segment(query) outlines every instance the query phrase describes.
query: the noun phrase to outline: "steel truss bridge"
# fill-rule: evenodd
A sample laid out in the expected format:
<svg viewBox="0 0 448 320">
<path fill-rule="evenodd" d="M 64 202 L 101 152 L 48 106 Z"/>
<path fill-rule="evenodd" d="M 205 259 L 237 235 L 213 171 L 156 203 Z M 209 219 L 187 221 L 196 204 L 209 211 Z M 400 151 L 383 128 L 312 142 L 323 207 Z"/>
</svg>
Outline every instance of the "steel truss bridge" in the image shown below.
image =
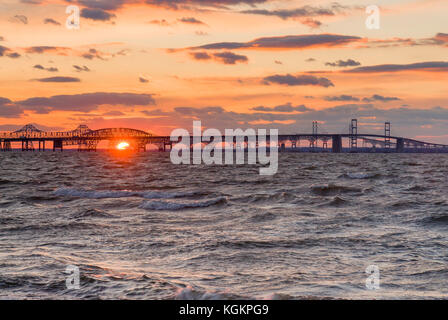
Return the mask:
<svg viewBox="0 0 448 320">
<path fill-rule="evenodd" d="M 134 151 L 145 151 L 148 144 L 156 145 L 159 151 L 165 151 L 172 148 L 175 141 L 171 141 L 169 136 L 157 136 L 140 130 L 125 128 L 112 128 L 92 130 L 83 124 L 73 131 L 61 132 L 44 132 L 32 125 L 26 125 L 22 129 L 12 132 L 0 132 L 0 151 L 12 151 L 12 143 L 21 143 L 21 151 L 46 151 L 46 144 L 50 143 L 53 151 L 62 150 L 66 147 L 77 147 L 79 151 L 96 151 L 99 143 L 107 140 L 111 146 L 124 141 L 128 142 Z M 301 150 L 300 145 L 302 140 L 306 142 L 308 151 L 341 153 L 342 152 L 431 152 L 435 153 L 448 152 L 448 145 L 438 144 L 401 137 L 391 135 L 391 126 L 389 122 L 385 123 L 385 129 L 384 134 L 366 134 L 358 133 L 357 119 L 352 119 L 348 133 L 337 134 L 333 133 L 319 133 L 317 120 L 313 122 L 313 132 L 306 134 L 284 134 L 278 136 L 278 146 L 281 151 L 286 149 L 286 145 L 291 146 L 287 150 L 297 151 Z M 233 137 L 233 148 L 249 148 L 251 139 L 247 136 L 242 137 Z M 348 148 L 343 148 L 343 139 L 348 139 Z M 194 137 L 190 137 L 190 148 L 192 148 L 195 141 Z M 266 136 L 266 143 L 270 144 L 270 137 Z M 221 141 L 228 141 L 227 137 L 223 136 Z M 257 143 L 254 147 L 258 147 L 257 137 L 253 137 Z M 357 146 L 359 141 L 363 143 L 362 147 Z M 331 148 L 328 146 L 331 141 Z"/>
</svg>

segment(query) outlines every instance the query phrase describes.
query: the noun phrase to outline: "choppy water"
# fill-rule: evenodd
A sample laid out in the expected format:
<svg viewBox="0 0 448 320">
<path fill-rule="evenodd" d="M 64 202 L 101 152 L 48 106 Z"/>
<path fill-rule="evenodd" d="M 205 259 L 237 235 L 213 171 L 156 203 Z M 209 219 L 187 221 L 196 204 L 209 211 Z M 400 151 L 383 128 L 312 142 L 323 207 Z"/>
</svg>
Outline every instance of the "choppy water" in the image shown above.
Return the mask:
<svg viewBox="0 0 448 320">
<path fill-rule="evenodd" d="M 121 157 L 107 153 L 25 153 L 0 153 L 0 298 L 122 299 L 227 298 L 291 299 L 318 298 L 379 299 L 448 298 L 448 155 L 416 154 L 280 154 L 279 173 L 273 177 L 260 177 L 256 166 L 177 166 L 170 163 L 168 154 L 150 153 Z M 80 290 L 67 290 L 65 281 L 67 264 L 79 266 L 81 273 Z M 373 264 L 380 268 L 380 290 L 372 291 L 365 289 L 366 267 Z"/>
</svg>

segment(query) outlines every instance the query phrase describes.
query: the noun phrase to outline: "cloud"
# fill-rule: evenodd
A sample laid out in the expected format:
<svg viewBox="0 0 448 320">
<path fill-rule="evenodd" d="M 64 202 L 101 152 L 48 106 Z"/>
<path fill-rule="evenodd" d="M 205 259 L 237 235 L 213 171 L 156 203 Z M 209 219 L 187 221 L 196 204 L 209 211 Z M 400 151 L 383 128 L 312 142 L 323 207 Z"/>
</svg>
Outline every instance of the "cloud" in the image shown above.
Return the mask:
<svg viewBox="0 0 448 320">
<path fill-rule="evenodd" d="M 199 60 L 209 60 L 213 57 L 206 52 L 191 52 L 190 55 L 194 58 L 192 59 Z"/>
<path fill-rule="evenodd" d="M 247 63 L 248 62 L 248 58 L 246 56 L 242 55 L 238 55 L 231 52 L 223 52 L 219 53 L 214 53 L 213 56 L 214 56 L 216 60 L 220 61 L 225 64 L 232 65 L 233 65 L 239 62 L 243 63 Z"/>
<path fill-rule="evenodd" d="M 146 4 L 152 5 L 160 7 L 164 7 L 170 9 L 179 9 L 182 7 L 186 8 L 191 7 L 213 7 L 226 8 L 226 6 L 231 6 L 241 4 L 255 5 L 256 4 L 267 2 L 269 0 L 145 0 Z"/>
<path fill-rule="evenodd" d="M 0 46 L 0 57 L 4 56 L 6 52 L 7 53 L 9 50 L 10 52 L 10 49 L 6 47 L 2 46 Z"/>
<path fill-rule="evenodd" d="M 100 51 L 94 48 L 89 49 L 86 52 L 84 48 L 81 49 L 65 47 L 49 46 L 33 46 L 24 48 L 25 52 L 29 54 L 53 54 L 61 56 L 74 56 L 79 57 L 90 60 L 97 59 L 104 60 L 108 60 L 105 58 L 112 58 L 118 56 L 123 56 L 127 55 L 129 51 L 128 49 L 124 49 L 114 53 L 109 53 Z"/>
<path fill-rule="evenodd" d="M 202 25 L 206 25 L 205 23 L 193 17 L 184 17 L 180 19 L 177 20 L 180 22 L 188 24 Z"/>
<path fill-rule="evenodd" d="M 310 75 L 298 75 L 296 76 L 289 74 L 286 75 L 277 75 L 269 76 L 264 78 L 265 83 L 268 84 L 272 83 L 290 86 L 301 86 L 310 85 L 326 87 L 331 87 L 335 85 L 327 78 L 320 78 Z"/>
<path fill-rule="evenodd" d="M 201 31 L 195 31 L 195 34 L 199 36 L 206 36 L 209 34 L 207 32 Z"/>
<path fill-rule="evenodd" d="M 354 68 L 349 70 L 345 70 L 342 72 L 353 73 L 378 73 L 389 72 L 412 71 L 429 71 L 444 72 L 448 71 L 448 62 L 442 62 L 424 62 L 408 64 L 388 64 L 369 66 Z"/>
<path fill-rule="evenodd" d="M 139 79 L 140 82 L 143 83 L 149 83 L 149 80 L 145 78 L 140 76 Z"/>
<path fill-rule="evenodd" d="M 10 99 L 2 97 L 0 97 L 0 117 L 5 118 L 17 118 L 21 116 L 23 112 L 23 110 L 15 105 L 13 103 Z"/>
<path fill-rule="evenodd" d="M 152 6 L 175 10 L 183 8 L 188 9 L 203 7 L 212 7 L 225 8 L 229 6 L 241 4 L 255 5 L 255 4 L 267 2 L 269 0 L 65 0 L 68 2 L 77 4 L 90 9 L 98 9 L 106 11 L 115 11 L 127 5 L 136 4 Z"/>
<path fill-rule="evenodd" d="M 115 111 L 111 111 L 101 114 L 104 116 L 122 116 L 126 115 L 122 112 L 117 110 Z"/>
<path fill-rule="evenodd" d="M 194 59 L 200 61 L 205 61 L 213 59 L 218 62 L 221 63 L 228 65 L 234 65 L 237 63 L 247 63 L 249 59 L 248 60 L 247 56 L 235 54 L 231 52 L 227 51 L 223 52 L 214 53 L 210 54 L 206 52 L 190 52 L 190 56 Z"/>
<path fill-rule="evenodd" d="M 362 38 L 354 36 L 349 36 L 333 34 L 318 34 L 316 35 L 296 35 L 259 38 L 249 42 L 227 42 L 213 43 L 191 48 L 189 49 L 198 50 L 214 50 L 225 49 L 229 50 L 242 49 L 252 49 L 259 50 L 276 49 L 280 50 L 291 49 L 306 49 L 320 47 L 341 47 L 352 43 L 361 41 Z"/>
<path fill-rule="evenodd" d="M 338 67 L 358 66 L 362 64 L 361 63 L 352 59 L 347 59 L 349 60 L 339 60 L 333 63 L 327 62 L 325 65 L 329 66 Z"/>
<path fill-rule="evenodd" d="M 376 94 L 369 98 L 364 98 L 363 101 L 366 102 L 374 102 L 376 101 L 385 102 L 395 101 L 402 100 L 396 97 L 386 97 Z"/>
<path fill-rule="evenodd" d="M 317 17 L 325 17 L 334 16 L 338 14 L 342 14 L 351 7 L 341 5 L 341 4 L 334 2 L 330 6 L 324 7 L 318 7 L 307 5 L 299 8 L 289 9 L 272 10 L 262 9 L 254 9 L 241 11 L 241 13 L 268 16 L 273 16 L 278 17 L 284 20 L 290 19 L 294 19 L 299 21 L 303 24 L 308 26 L 312 28 L 319 28 L 322 24 L 322 22 L 314 18 Z"/>
<path fill-rule="evenodd" d="M 50 24 L 54 25 L 59 26 L 62 24 L 57 21 L 51 18 L 47 18 L 44 20 L 44 24 Z"/>
<path fill-rule="evenodd" d="M 247 14 L 251 14 L 269 16 L 275 16 L 285 20 L 292 18 L 303 18 L 323 16 L 333 16 L 344 11 L 350 7 L 343 6 L 335 2 L 327 7 L 315 7 L 307 5 L 299 8 L 278 10 L 255 9 L 242 11 L 240 12 Z"/>
<path fill-rule="evenodd" d="M 76 72 L 88 72 L 92 71 L 86 66 L 83 66 L 73 65 L 73 69 L 74 68 Z"/>
<path fill-rule="evenodd" d="M 438 33 L 433 39 L 435 43 L 436 44 L 448 46 L 448 34 L 446 33 Z"/>
<path fill-rule="evenodd" d="M 323 24 L 322 22 L 315 19 L 309 18 L 301 20 L 301 23 L 308 26 L 313 29 L 315 29 L 320 28 Z"/>
<path fill-rule="evenodd" d="M 118 93 L 113 93 L 97 92 L 95 93 L 88 93 L 72 95 L 60 95 L 49 97 L 35 97 L 16 102 L 16 104 L 27 110 L 31 110 L 41 113 L 48 113 L 52 111 L 68 111 L 89 112 L 98 109 L 98 106 L 103 105 L 140 106 L 148 106 L 155 105 L 155 100 L 151 94 Z"/>
<path fill-rule="evenodd" d="M 152 20 L 148 22 L 151 24 L 156 24 L 154 25 L 164 26 L 164 27 L 173 25 L 173 23 L 171 23 L 164 19 L 160 20 Z"/>
<path fill-rule="evenodd" d="M 93 9 L 85 8 L 81 10 L 81 17 L 97 21 L 110 21 L 111 19 L 116 17 L 116 15 L 108 12 L 102 9 Z"/>
<path fill-rule="evenodd" d="M 2 57 L 6 55 L 7 57 L 15 59 L 21 57 L 21 55 L 20 54 L 15 52 L 11 52 L 11 49 L 8 48 L 0 45 L 0 57 Z"/>
<path fill-rule="evenodd" d="M 267 112 L 278 112 L 282 113 L 303 112 L 309 111 L 313 110 L 309 108 L 304 105 L 294 106 L 290 103 L 286 103 L 288 104 L 272 107 L 268 107 L 260 106 L 252 108 L 252 110 L 256 111 Z"/>
<path fill-rule="evenodd" d="M 26 16 L 22 15 L 16 15 L 9 20 L 12 22 L 21 23 L 26 25 L 27 23 L 28 25 L 28 18 Z"/>
<path fill-rule="evenodd" d="M 0 36 L 0 41 L 5 41 L 5 38 L 2 36 Z"/>
<path fill-rule="evenodd" d="M 352 95 L 342 95 L 338 96 L 328 96 L 324 98 L 327 101 L 355 101 L 355 102 L 360 100 L 359 98 L 351 96 Z"/>
<path fill-rule="evenodd" d="M 105 58 L 103 57 L 101 52 L 95 49 L 89 49 L 89 51 L 88 52 L 81 55 L 81 57 L 86 58 L 84 59 L 92 60 L 96 58 L 101 60 L 105 60 Z"/>
<path fill-rule="evenodd" d="M 6 55 L 10 58 L 15 59 L 22 57 L 21 56 L 19 53 L 15 52 L 11 53 L 9 53 Z"/>
<path fill-rule="evenodd" d="M 25 52 L 31 54 L 42 54 L 50 52 L 51 53 L 55 53 L 61 55 L 66 55 L 68 50 L 70 52 L 70 48 L 65 47 L 47 46 L 32 46 L 34 47 L 29 47 L 25 48 Z"/>
<path fill-rule="evenodd" d="M 50 72 L 57 72 L 59 71 L 58 68 L 52 67 L 46 68 L 43 66 L 39 64 L 33 66 L 34 69 L 44 70 Z"/>
<path fill-rule="evenodd" d="M 397 38 L 399 37 L 389 39 L 369 40 L 366 45 L 361 46 L 361 48 L 381 48 L 411 46 L 411 47 L 416 46 L 448 46 L 448 34 L 444 33 L 438 33 L 434 36 L 429 38 L 413 39 L 415 38 Z"/>
<path fill-rule="evenodd" d="M 32 81 L 44 82 L 61 83 L 80 82 L 82 81 L 78 78 L 72 77 L 58 76 L 60 77 L 51 77 L 45 78 L 35 79 Z"/>
</svg>

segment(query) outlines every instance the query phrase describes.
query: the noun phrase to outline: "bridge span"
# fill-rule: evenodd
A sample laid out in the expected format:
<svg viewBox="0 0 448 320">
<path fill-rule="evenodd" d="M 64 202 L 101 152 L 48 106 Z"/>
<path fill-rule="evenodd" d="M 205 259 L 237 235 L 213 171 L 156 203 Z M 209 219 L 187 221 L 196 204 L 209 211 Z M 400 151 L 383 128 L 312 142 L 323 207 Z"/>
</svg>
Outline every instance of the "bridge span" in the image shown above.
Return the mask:
<svg viewBox="0 0 448 320">
<path fill-rule="evenodd" d="M 99 143 L 103 141 L 109 141 L 110 146 L 124 141 L 128 142 L 135 151 L 145 151 L 148 144 L 156 145 L 159 151 L 165 151 L 172 148 L 175 141 L 171 141 L 169 136 L 159 136 L 139 130 L 127 128 L 112 128 L 92 130 L 83 124 L 74 130 L 63 132 L 46 132 L 38 129 L 32 125 L 26 125 L 22 129 L 12 132 L 0 132 L 0 151 L 11 151 L 14 143 L 20 143 L 22 151 L 46 151 L 46 144 L 50 143 L 53 151 L 62 150 L 66 147 L 77 147 L 79 151 L 96 151 Z M 443 153 L 448 152 L 448 145 L 426 142 L 408 138 L 390 135 L 390 123 L 385 123 L 385 134 L 367 134 L 358 133 L 357 120 L 353 119 L 348 133 L 317 133 L 317 122 L 313 122 L 313 133 L 283 134 L 278 136 L 278 146 L 281 152 L 287 149 L 294 151 L 299 151 L 301 142 L 308 144 L 305 148 L 309 151 L 331 152 L 335 153 L 348 152 L 424 152 Z M 249 148 L 249 137 L 233 137 L 233 148 Z M 348 147 L 344 147 L 343 139 L 348 139 Z M 193 145 L 193 137 L 190 137 L 190 149 Z M 358 147 L 358 141 L 363 141 L 363 147 Z M 270 144 L 270 137 L 266 136 L 266 143 Z M 227 141 L 227 137 L 223 136 L 221 141 Z"/>
</svg>

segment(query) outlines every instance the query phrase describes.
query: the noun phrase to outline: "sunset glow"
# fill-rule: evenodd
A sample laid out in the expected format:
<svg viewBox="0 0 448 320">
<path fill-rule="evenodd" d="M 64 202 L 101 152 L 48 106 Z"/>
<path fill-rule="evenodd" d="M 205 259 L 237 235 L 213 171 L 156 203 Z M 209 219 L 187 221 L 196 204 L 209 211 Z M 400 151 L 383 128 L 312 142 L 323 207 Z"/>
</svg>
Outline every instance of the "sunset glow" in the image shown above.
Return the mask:
<svg viewBox="0 0 448 320">
<path fill-rule="evenodd" d="M 117 150 L 127 150 L 130 146 L 130 144 L 126 142 L 121 142 L 116 146 Z"/>
<path fill-rule="evenodd" d="M 209 1 L 190 0 L 168 1 L 123 0 L 117 1 L 71 1 L 49 0 L 31 1 L 9 0 L 0 4 L 0 60 L 2 69 L 0 83 L 0 131 L 16 131 L 29 122 L 46 131 L 61 131 L 72 130 L 82 123 L 93 129 L 118 127 L 139 129 L 159 135 L 169 135 L 173 129 L 189 127 L 193 119 L 201 118 L 204 126 L 221 129 L 243 127 L 278 128 L 281 133 L 308 132 L 313 120 L 322 121 L 327 132 L 348 132 L 348 119 L 354 117 L 366 119 L 362 132 L 379 133 L 387 120 L 392 122 L 394 134 L 414 138 L 430 136 L 432 142 L 448 143 L 445 130 L 448 124 L 447 85 L 448 60 L 446 56 L 448 37 L 446 23 L 447 1 L 425 0 L 377 1 L 381 18 L 380 29 L 366 28 L 366 8 L 372 1 L 362 0 L 341 2 L 306 0 L 277 1 L 273 0 Z M 66 28 L 68 4 L 77 5 L 81 13 L 79 29 Z M 414 21 L 419 21 L 418 27 L 412 28 Z"/>
</svg>

